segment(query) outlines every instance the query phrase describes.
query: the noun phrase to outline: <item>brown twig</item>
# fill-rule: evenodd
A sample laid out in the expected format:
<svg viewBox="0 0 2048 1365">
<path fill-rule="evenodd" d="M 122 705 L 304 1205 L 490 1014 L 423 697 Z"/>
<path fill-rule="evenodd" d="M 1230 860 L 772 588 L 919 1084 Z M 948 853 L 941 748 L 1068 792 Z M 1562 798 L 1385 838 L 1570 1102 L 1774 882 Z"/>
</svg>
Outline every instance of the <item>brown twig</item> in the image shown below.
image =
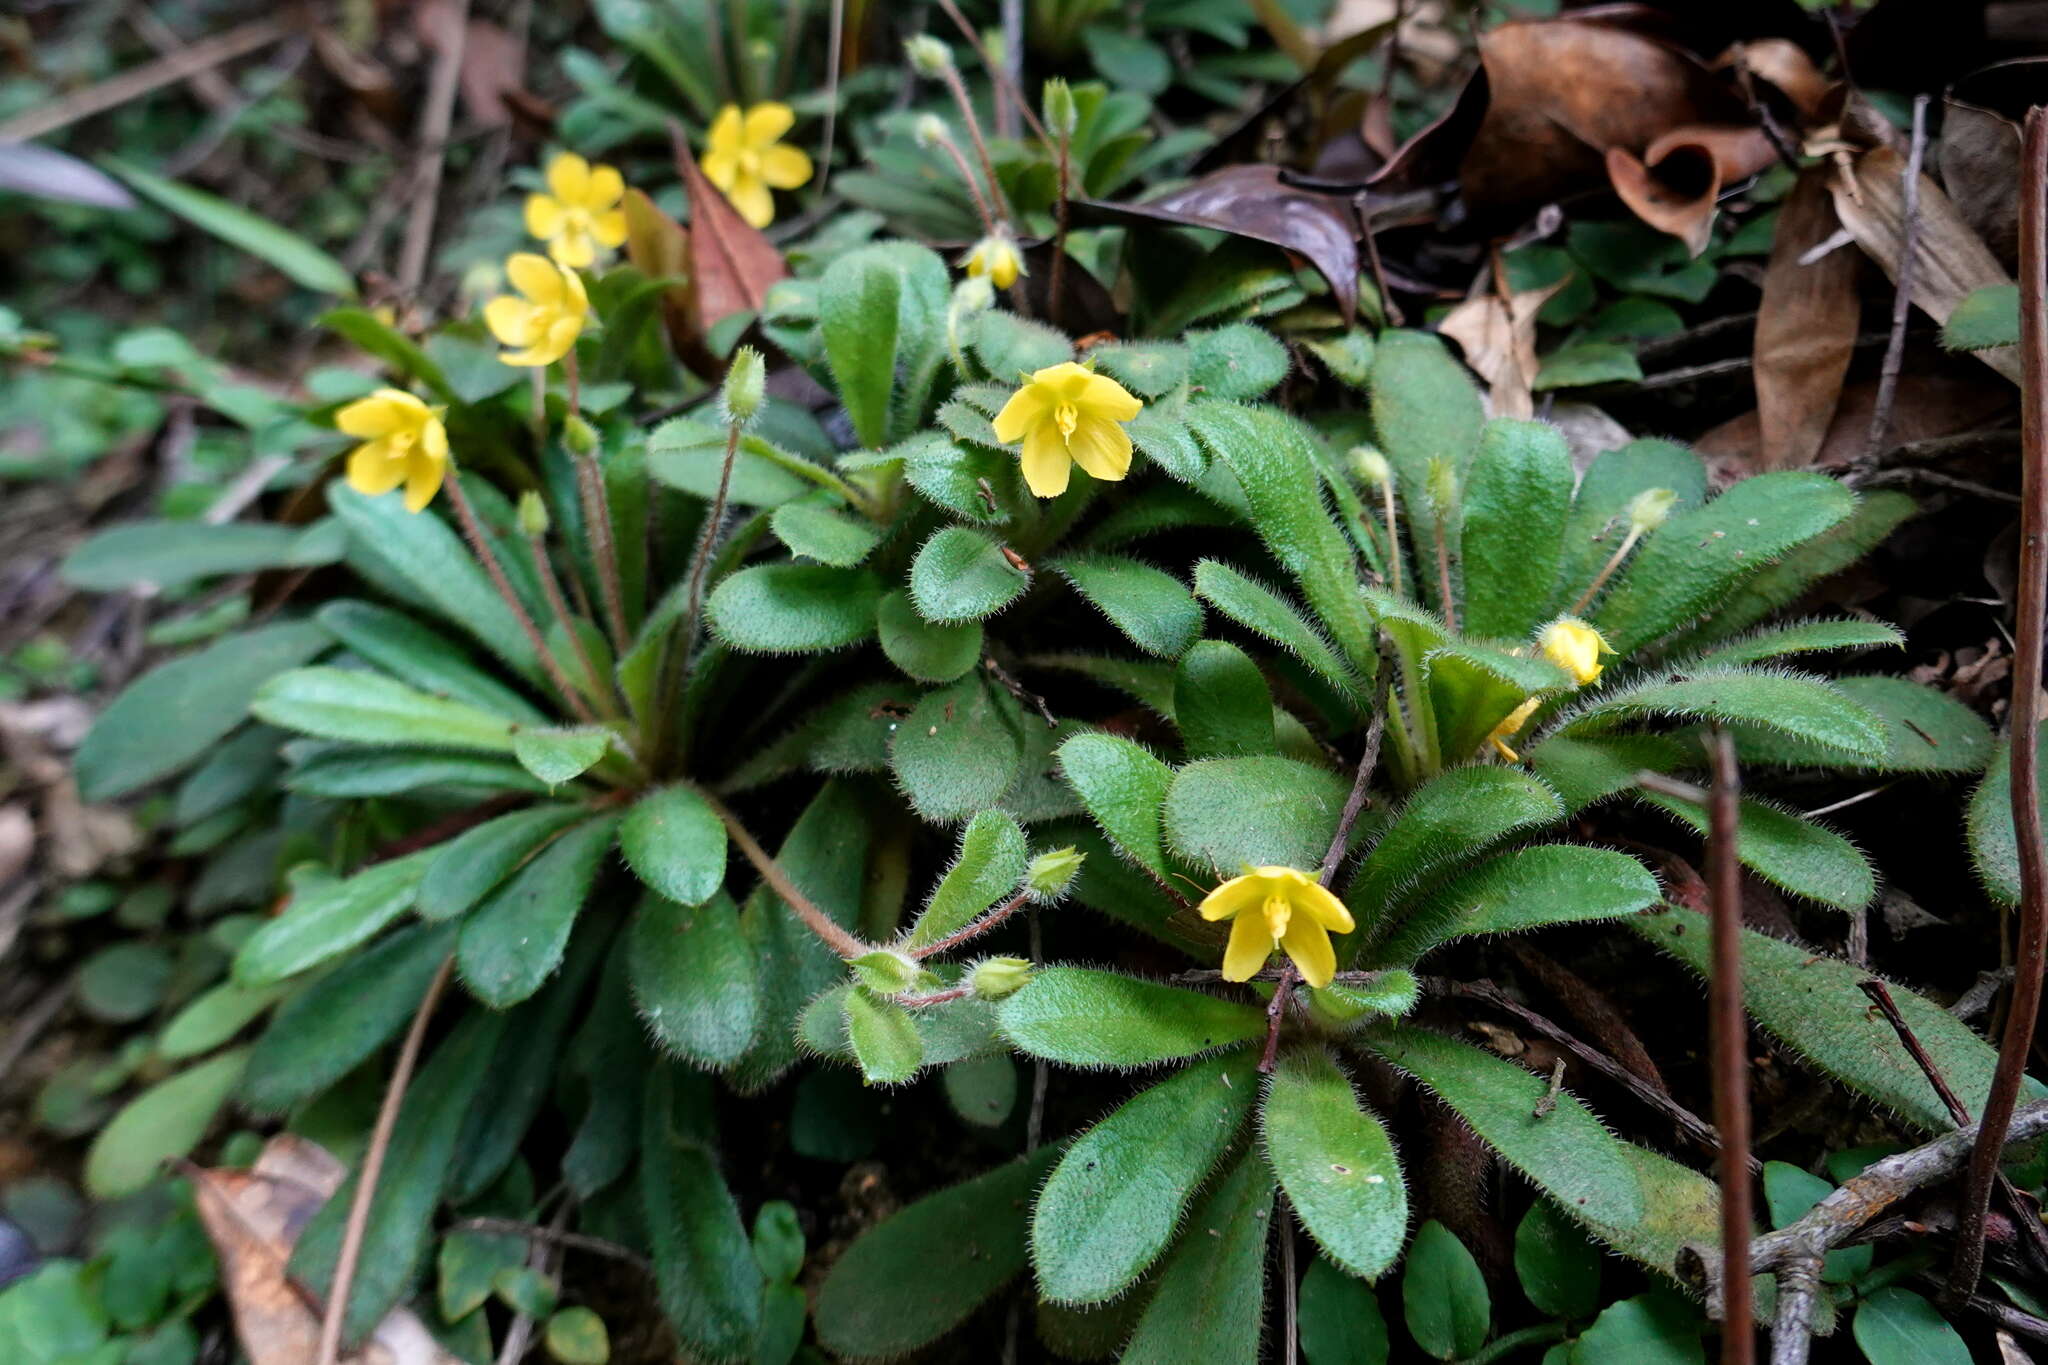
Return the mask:
<svg viewBox="0 0 2048 1365">
<path fill-rule="evenodd" d="M 950 158 L 969 193 L 978 217 L 982 223 L 984 232 L 992 237 L 998 233 L 998 219 L 988 200 L 983 194 L 973 170 L 955 141 L 948 135 L 934 139 Z"/>
<path fill-rule="evenodd" d="M 534 1242 L 542 1242 L 623 1262 L 651 1273 L 651 1261 L 629 1247 L 599 1237 L 557 1229 L 549 1226 L 496 1217 L 479 1216 L 462 1219 L 450 1228 L 451 1233 L 464 1231 L 515 1236 Z"/>
<path fill-rule="evenodd" d="M 486 570 L 497 591 L 536 653 L 537 661 L 566 702 L 573 706 L 578 693 L 559 662 L 548 647 L 542 634 L 491 549 L 475 511 L 461 485 L 459 471 L 451 469 L 443 484 L 473 554 Z"/>
<path fill-rule="evenodd" d="M 1283 963 L 1273 994 L 1267 1005 L 1267 1034 L 1258 1070 L 1261 1075 L 1271 1075 L 1276 1063 L 1278 1042 L 1283 1014 L 1298 977 L 1297 969 L 1291 958 Z M 1245 913 L 1256 913 L 1248 909 Z"/>
<path fill-rule="evenodd" d="M 1749 1267 L 1743 1256 L 1751 1239 L 1750 1126 L 1741 950 L 1742 910 L 1738 835 L 1740 783 L 1732 738 L 1717 726 L 1706 741 L 1713 778 L 1709 799 L 1708 876 L 1713 924 L 1710 1031 L 1715 1128 L 1721 1140 L 1717 1163 L 1721 1197 L 1721 1233 L 1726 1276 L 1722 1306 L 1722 1365 L 1749 1365 L 1754 1359 L 1753 1303 Z"/>
<path fill-rule="evenodd" d="M 1926 138 L 1926 114 L 1929 96 L 1921 93 L 1914 101 L 1910 147 L 1902 188 L 1902 241 L 1889 334 L 1865 448 L 1865 458 L 1873 458 L 1882 448 L 1890 427 L 1897 384 L 1902 366 L 1905 335 L 1911 308 L 1919 230 L 1919 188 Z"/>
<path fill-rule="evenodd" d="M 423 1046 L 427 1026 L 451 976 L 455 958 L 445 957 L 418 1005 L 386 1089 L 365 1154 L 343 1232 L 338 1258 L 323 1313 L 315 1365 L 335 1365 L 339 1354 L 348 1301 L 361 1252 L 374 1197 L 402 1103 Z"/>
<path fill-rule="evenodd" d="M 1350 837 L 1366 803 L 1368 786 L 1379 762 L 1391 689 L 1392 664 L 1383 651 L 1379 671 L 1380 676 L 1374 712 L 1369 722 L 1353 784 L 1320 867 L 1319 882 L 1326 888 L 1330 887 L 1343 860 Z"/>
<path fill-rule="evenodd" d="M 856 958 L 871 950 L 870 946 L 841 926 L 802 892 L 724 803 L 711 793 L 700 788 L 698 793 L 724 824 L 731 839 L 769 887 L 816 936 L 842 958 Z"/>
<path fill-rule="evenodd" d="M 397 291 L 408 300 L 416 296 L 425 274 L 433 234 L 449 132 L 452 121 L 466 38 L 470 0 L 454 0 L 443 8 L 437 58 L 431 73 L 419 138 L 423 160 L 416 185 L 411 188 L 412 199 L 397 274 Z"/>
<path fill-rule="evenodd" d="M 184 46 L 157 59 L 33 108 L 14 118 L 0 123 L 0 143 L 31 141 L 81 119 L 118 107 L 162 87 L 186 80 L 271 44 L 294 32 L 299 26 L 289 17 L 278 16 L 257 20 Z"/>
<path fill-rule="evenodd" d="M 2022 389 L 2022 518 L 2015 660 L 2011 704 L 2011 809 L 2017 845 L 2021 898 L 2017 972 L 1995 1073 L 1985 1101 L 1958 1218 L 1957 1248 L 1948 1283 L 1950 1296 L 1959 1303 L 1974 1292 L 1981 1273 L 1988 1205 L 2031 1046 L 2041 1001 L 2044 964 L 2048 966 L 2048 859 L 2044 859 L 2038 782 L 2040 702 L 2043 668 L 2044 607 L 2048 600 L 2048 430 L 2048 254 L 2048 112 L 2037 106 L 2026 115 L 2021 182 L 2020 350 L 2025 379 Z"/>
</svg>

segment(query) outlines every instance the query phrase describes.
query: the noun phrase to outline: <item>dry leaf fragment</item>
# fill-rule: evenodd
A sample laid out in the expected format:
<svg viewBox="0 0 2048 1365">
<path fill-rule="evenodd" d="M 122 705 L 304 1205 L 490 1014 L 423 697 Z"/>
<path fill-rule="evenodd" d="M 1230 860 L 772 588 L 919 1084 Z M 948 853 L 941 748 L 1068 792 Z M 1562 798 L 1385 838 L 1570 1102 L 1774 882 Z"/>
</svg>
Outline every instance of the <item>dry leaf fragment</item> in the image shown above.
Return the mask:
<svg viewBox="0 0 2048 1365">
<path fill-rule="evenodd" d="M 1958 80 L 1948 91 L 1940 144 L 1941 179 L 1960 213 L 2008 270 L 2016 268 L 2018 255 L 2018 182 L 2021 139 L 2018 118 L 2048 90 L 2048 58 L 2024 58 L 1991 65 Z"/>
<path fill-rule="evenodd" d="M 1808 253 L 1840 230 L 1823 167 L 1804 170 L 1783 204 L 1765 272 L 1755 336 L 1753 369 L 1759 428 L 1758 462 L 1763 469 L 1800 468 L 1814 463 L 1836 410 L 1852 355 L 1862 307 L 1857 288 L 1858 254 L 1842 250 L 1829 251 L 1808 262 Z"/>
<path fill-rule="evenodd" d="M 780 253 L 766 237 L 743 219 L 725 196 L 704 176 L 691 151 L 680 124 L 670 124 L 674 153 L 690 206 L 692 220 L 688 240 L 691 279 L 693 283 L 700 327 L 706 331 L 734 313 L 761 310 L 769 287 L 790 274 Z"/>
<path fill-rule="evenodd" d="M 1460 344 L 1468 365 L 1488 383 L 1491 416 L 1526 420 L 1534 416 L 1532 388 L 1538 365 L 1535 348 L 1537 314 L 1545 302 L 1563 288 L 1568 279 L 1540 289 L 1511 294 L 1505 298 L 1491 294 L 1471 298 L 1453 308 L 1440 322 L 1438 331 Z"/>
<path fill-rule="evenodd" d="M 1683 241 L 1694 258 L 1709 245 L 1720 193 L 1725 185 L 1748 178 L 1770 164 L 1776 154 L 1762 128 L 1753 126 L 1699 125 L 1674 129 L 1653 141 L 1640 159 L 1623 147 L 1608 147 L 1604 163 L 1615 192 L 1642 221 Z"/>
<path fill-rule="evenodd" d="M 1913 304 L 1943 324 L 1963 298 L 1979 287 L 2013 282 L 1993 254 L 1938 185 L 1923 174 L 1917 197 L 1919 209 L 1913 277 Z M 1904 155 L 1889 147 L 1878 147 L 1855 159 L 1852 173 L 1838 170 L 1829 183 L 1837 214 L 1862 249 L 1896 282 L 1904 238 L 1903 183 Z M 2016 346 L 1972 353 L 2016 384 L 2021 380 Z"/>
</svg>

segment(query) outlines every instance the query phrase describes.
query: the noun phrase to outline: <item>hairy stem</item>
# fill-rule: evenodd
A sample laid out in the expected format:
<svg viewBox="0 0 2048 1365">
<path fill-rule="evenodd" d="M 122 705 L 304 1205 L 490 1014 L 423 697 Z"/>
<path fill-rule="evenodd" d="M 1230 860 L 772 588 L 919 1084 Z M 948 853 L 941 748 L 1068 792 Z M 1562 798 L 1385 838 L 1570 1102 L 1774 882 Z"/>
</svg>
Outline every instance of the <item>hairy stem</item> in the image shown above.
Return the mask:
<svg viewBox="0 0 2048 1365">
<path fill-rule="evenodd" d="M 724 803 L 701 787 L 698 792 L 725 826 L 732 841 L 769 887 L 812 933 L 842 958 L 851 959 L 872 951 L 871 947 L 841 926 L 802 892 Z"/>
<path fill-rule="evenodd" d="M 495 588 L 536 653 L 538 662 L 566 703 L 586 720 L 591 718 L 580 694 L 548 647 L 542 634 L 490 549 L 479 520 L 461 485 L 458 471 L 451 470 L 443 485 L 474 556 L 486 570 Z"/>
</svg>

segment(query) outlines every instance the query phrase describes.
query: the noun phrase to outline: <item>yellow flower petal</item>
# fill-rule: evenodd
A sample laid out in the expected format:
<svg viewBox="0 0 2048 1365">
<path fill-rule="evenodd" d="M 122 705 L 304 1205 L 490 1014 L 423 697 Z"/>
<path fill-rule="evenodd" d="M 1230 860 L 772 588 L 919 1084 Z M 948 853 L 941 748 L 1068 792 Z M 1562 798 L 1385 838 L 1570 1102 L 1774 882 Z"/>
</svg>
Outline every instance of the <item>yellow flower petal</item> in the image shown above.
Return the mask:
<svg viewBox="0 0 2048 1365">
<path fill-rule="evenodd" d="M 1325 928 L 1305 915 L 1293 920 L 1281 941 L 1281 946 L 1298 969 L 1304 981 L 1313 988 L 1322 989 L 1329 985 L 1335 974 L 1336 963 L 1334 950 Z"/>
<path fill-rule="evenodd" d="M 1254 914 L 1241 914 L 1235 918 L 1222 965 L 1222 975 L 1225 980 L 1239 982 L 1250 980 L 1263 968 L 1274 946 L 1272 938 L 1266 933 L 1261 917 Z"/>
<path fill-rule="evenodd" d="M 1213 921 L 1232 918 L 1261 901 L 1265 894 L 1264 880 L 1254 873 L 1227 880 L 1207 894 L 1200 904 L 1199 913 L 1204 920 Z"/>
<path fill-rule="evenodd" d="M 994 418 L 992 424 L 997 439 L 1006 444 L 1022 441 L 1032 428 L 1049 417 L 1051 412 L 1051 403 L 1043 391 L 1033 384 L 1026 384 L 1013 394 Z"/>
<path fill-rule="evenodd" d="M 1136 417 L 1144 404 L 1114 380 L 1104 375 L 1094 374 L 1089 377 L 1078 398 L 1078 404 L 1095 415 L 1116 422 L 1128 421 Z"/>
<path fill-rule="evenodd" d="M 757 177 L 742 173 L 733 185 L 726 188 L 727 197 L 744 220 L 756 229 L 768 227 L 774 220 L 774 207 L 772 195 L 768 187 Z"/>
<path fill-rule="evenodd" d="M 1067 441 L 1067 448 L 1074 461 L 1094 478 L 1110 482 L 1119 481 L 1127 476 L 1132 460 L 1132 441 L 1122 427 L 1100 417 L 1083 416 Z"/>
<path fill-rule="evenodd" d="M 759 176 L 771 188 L 790 190 L 807 183 L 813 173 L 813 165 L 810 155 L 798 148 L 786 145 L 776 145 L 762 150 L 759 159 Z"/>
<path fill-rule="evenodd" d="M 589 162 L 574 152 L 565 152 L 556 156 L 547 167 L 546 180 L 554 197 L 565 206 L 580 206 L 586 199 L 590 177 Z"/>
<path fill-rule="evenodd" d="M 528 196 L 525 206 L 524 218 L 526 229 L 531 236 L 544 241 L 554 238 L 561 230 L 563 222 L 563 210 L 561 204 L 551 196 L 535 193 Z"/>
<path fill-rule="evenodd" d="M 351 488 L 366 496 L 380 496 L 398 486 L 406 477 L 407 465 L 403 458 L 393 458 L 388 444 L 381 440 L 360 445 L 350 454 L 346 469 L 346 479 Z"/>
<path fill-rule="evenodd" d="M 425 405 L 411 395 L 393 389 L 380 389 L 339 409 L 334 415 L 337 429 L 348 435 L 360 438 L 377 438 L 413 425 L 417 420 L 412 404 L 423 410 Z"/>
<path fill-rule="evenodd" d="M 440 488 L 446 473 L 446 466 L 443 461 L 422 457 L 412 459 L 406 482 L 404 504 L 408 512 L 418 513 L 428 505 Z"/>
<path fill-rule="evenodd" d="M 617 248 L 625 242 L 628 234 L 627 218 L 623 210 L 613 210 L 597 215 L 593 221 L 591 231 L 597 242 L 608 248 Z"/>
<path fill-rule="evenodd" d="M 770 101 L 755 105 L 745 113 L 743 125 L 743 136 L 746 147 L 757 150 L 764 149 L 781 139 L 794 126 L 795 114 L 787 104 Z"/>
<path fill-rule="evenodd" d="M 1054 402 L 1077 402 L 1086 390 L 1088 381 L 1093 377 L 1089 371 L 1075 362 L 1068 361 L 1038 370 L 1030 376 L 1030 383 L 1043 389 L 1048 399 Z"/>
<path fill-rule="evenodd" d="M 723 107 L 715 117 L 708 130 L 707 146 L 711 155 L 724 154 L 733 155 L 745 149 L 743 115 L 738 106 L 729 104 Z"/>
<path fill-rule="evenodd" d="M 591 265 L 595 259 L 596 251 L 595 244 L 590 234 L 580 227 L 568 227 L 551 241 L 548 255 L 561 267 L 573 270 Z"/>
<path fill-rule="evenodd" d="M 1351 932 L 1355 926 L 1351 913 L 1338 897 L 1318 882 L 1304 878 L 1304 884 L 1294 891 L 1291 898 L 1295 907 L 1301 914 L 1327 930 L 1342 933 Z"/>
<path fill-rule="evenodd" d="M 729 194 L 738 179 L 740 172 L 740 157 L 739 152 L 715 148 L 706 152 L 700 163 L 700 167 L 714 186 Z"/>
<path fill-rule="evenodd" d="M 450 450 L 446 428 L 439 414 L 440 409 L 431 411 L 421 430 L 420 449 L 432 460 L 445 462 L 449 456 Z"/>
<path fill-rule="evenodd" d="M 609 165 L 599 165 L 591 169 L 583 200 L 582 206 L 594 214 L 608 211 L 616 207 L 623 196 L 625 188 L 622 175 L 617 168 Z"/>
<path fill-rule="evenodd" d="M 521 252 L 508 256 L 505 266 L 507 278 L 518 293 L 535 305 L 550 306 L 560 303 L 564 290 L 563 272 L 545 257 L 534 253 Z"/>
<path fill-rule="evenodd" d="M 573 272 L 562 272 L 560 278 L 563 291 L 561 306 L 575 315 L 580 322 L 588 316 L 589 302 L 587 290 L 581 277 Z"/>
<path fill-rule="evenodd" d="M 523 299 L 508 295 L 491 299 L 484 307 L 484 318 L 488 329 L 501 344 L 508 346 L 524 346 L 533 343 L 536 334 L 535 307 Z"/>
<path fill-rule="evenodd" d="M 1021 464 L 1022 473 L 1031 492 L 1039 498 L 1054 498 L 1064 493 L 1069 485 L 1072 461 L 1055 425 L 1050 422 L 1041 422 L 1029 429 L 1024 437 Z"/>
</svg>

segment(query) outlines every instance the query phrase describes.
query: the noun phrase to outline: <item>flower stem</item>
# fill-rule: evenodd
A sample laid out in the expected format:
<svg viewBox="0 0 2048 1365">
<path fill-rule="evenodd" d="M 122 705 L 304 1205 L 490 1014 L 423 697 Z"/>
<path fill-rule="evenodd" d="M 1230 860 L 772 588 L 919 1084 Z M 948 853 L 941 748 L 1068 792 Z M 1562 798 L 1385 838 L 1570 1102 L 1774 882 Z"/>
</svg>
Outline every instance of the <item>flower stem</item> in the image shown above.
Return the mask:
<svg viewBox="0 0 2048 1365">
<path fill-rule="evenodd" d="M 1388 557 L 1391 580 L 1391 591 L 1398 599 L 1403 593 L 1402 555 L 1397 518 L 1396 502 L 1391 474 L 1381 485 L 1389 553 Z"/>
<path fill-rule="evenodd" d="M 985 233 L 992 236 L 998 232 L 997 219 L 982 191 L 975 175 L 958 146 L 950 137 L 936 139 L 953 162 L 968 190 Z"/>
<path fill-rule="evenodd" d="M 657 723 L 666 728 L 684 693 L 694 660 L 696 640 L 700 631 L 705 582 L 727 508 L 731 480 L 741 435 L 741 426 L 736 422 L 728 424 L 727 440 L 716 494 L 708 509 L 687 571 L 684 619 L 668 645 L 661 670 L 662 682 Z"/>
<path fill-rule="evenodd" d="M 1571 608 L 1570 614 L 1578 615 L 1585 611 L 1626 558 L 1641 537 L 1643 531 L 1632 525 L 1623 541 Z"/>
<path fill-rule="evenodd" d="M 954 933 L 927 945 L 909 950 L 910 957 L 920 960 L 930 957 L 978 937 L 995 928 L 1030 902 L 1029 892 L 1020 892 L 1010 900 Z"/>
<path fill-rule="evenodd" d="M 578 629 L 576 619 L 570 611 L 543 537 L 534 534 L 529 540 L 545 597 L 573 648 L 591 686 L 596 689 L 605 689 L 600 695 L 601 702 L 608 711 L 614 709 L 610 704 L 610 693 L 605 675 L 598 667 Z"/>
<path fill-rule="evenodd" d="M 996 175 L 970 98 L 957 68 L 949 62 L 945 69 L 944 79 L 960 111 L 987 183 L 991 202 L 999 218 L 1006 221 L 1009 215 L 1006 199 Z"/>
<path fill-rule="evenodd" d="M 1450 630 L 1455 634 L 1459 628 L 1456 604 L 1454 599 L 1445 518 L 1440 510 L 1432 524 L 1443 615 Z"/>
<path fill-rule="evenodd" d="M 863 955 L 872 949 L 836 922 L 801 891 L 724 803 L 701 787 L 698 792 L 725 826 L 731 839 L 769 887 L 818 938 L 842 958 L 849 959 Z"/>
<path fill-rule="evenodd" d="M 495 588 L 536 653 L 537 660 L 567 704 L 586 722 L 596 719 L 581 693 L 573 684 L 547 645 L 542 634 L 488 546 L 481 524 L 460 482 L 459 471 L 451 470 L 444 484 L 473 554 L 486 570 Z"/>
<path fill-rule="evenodd" d="M 1071 165 L 1069 135 L 1063 128 L 1057 140 L 1057 182 L 1056 221 L 1048 300 L 1051 319 L 1055 326 L 1064 326 L 1064 283 L 1069 217 Z"/>
</svg>

